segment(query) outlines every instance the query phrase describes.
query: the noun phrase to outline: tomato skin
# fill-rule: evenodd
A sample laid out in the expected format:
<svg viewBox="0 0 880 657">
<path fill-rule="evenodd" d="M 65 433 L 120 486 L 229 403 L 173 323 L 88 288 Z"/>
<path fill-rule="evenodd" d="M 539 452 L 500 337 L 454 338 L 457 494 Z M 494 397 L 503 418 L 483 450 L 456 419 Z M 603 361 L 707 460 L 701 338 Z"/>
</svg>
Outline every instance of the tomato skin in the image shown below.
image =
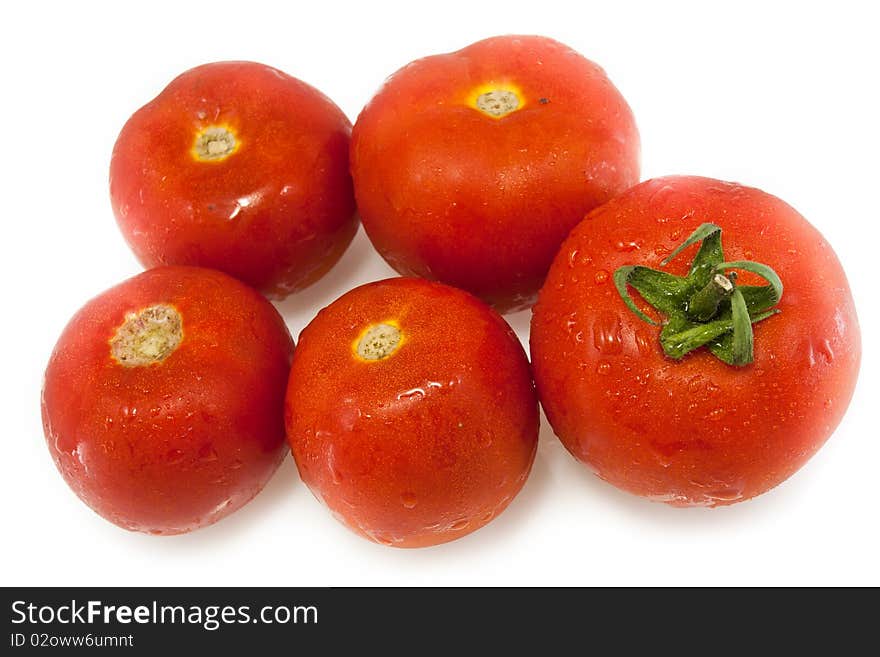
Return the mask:
<svg viewBox="0 0 880 657">
<path fill-rule="evenodd" d="M 586 212 L 639 181 L 639 137 L 630 108 L 599 67 L 557 41 L 537 36 L 503 36 L 484 40 L 458 51 L 416 60 L 392 75 L 359 115 L 352 134 L 351 164 L 359 210 L 366 232 L 379 253 L 400 273 L 434 279 L 470 291 L 505 313 L 532 305 L 560 243 Z M 498 119 L 488 116 L 473 107 L 473 90 L 490 83 L 513 83 L 524 100 L 519 109 Z"/>
<path fill-rule="evenodd" d="M 136 112 L 124 126 L 114 147 L 110 170 L 111 201 L 119 227 L 138 259 L 147 267 L 167 264 L 200 266 L 219 269 L 278 299 L 303 288 L 324 275 L 341 256 L 356 232 L 357 223 L 348 159 L 351 124 L 340 109 L 318 90 L 271 67 L 251 62 L 218 62 L 197 67 L 178 76 L 155 99 Z M 235 133 L 237 150 L 221 161 L 199 161 L 191 153 L 198 132 L 212 125 L 227 126 Z"/>
<path fill-rule="evenodd" d="M 799 213 L 777 198 L 756 189 L 700 177 L 666 177 L 644 182 L 592 212 L 563 243 L 533 312 L 530 344 L 536 384 L 547 418 L 568 450 L 603 478 L 623 490 L 675 505 L 726 505 L 760 495 L 788 478 L 818 450 L 841 420 L 855 387 L 861 352 L 858 321 L 846 277 L 831 247 Z M 660 261 L 704 221 L 721 225 L 725 260 L 756 260 L 776 269 L 785 287 L 778 314 L 754 326 L 755 356 L 753 364 L 740 368 L 728 366 L 702 348 L 677 361 L 665 357 L 659 343 L 659 329 L 642 322 L 624 305 L 610 277 L 619 266 L 638 264 L 660 269 Z M 663 269 L 684 276 L 698 247 L 692 246 Z"/>
<path fill-rule="evenodd" d="M 77 495 L 98 514 L 123 528 L 156 534 L 178 534 L 211 524 L 243 506 L 260 491 L 286 455 L 282 403 L 294 344 L 279 314 L 260 294 L 227 275 L 208 269 L 170 266 L 146 271 L 98 295 L 74 315 L 57 342 L 47 368 L 42 396 L 43 423 L 48 448 L 60 472 Z M 160 363 L 137 367 L 124 367 L 111 356 L 110 341 L 128 314 L 156 304 L 168 304 L 179 311 L 184 336 L 175 350 Z"/>
<path fill-rule="evenodd" d="M 538 431 L 537 402 L 525 353 L 509 326 L 486 305 L 463 291 L 419 279 L 397 278 L 368 284 L 350 291 L 324 309 L 302 332 L 292 366 L 286 402 L 287 436 L 303 480 L 346 526 L 369 540 L 397 547 L 423 547 L 456 539 L 483 526 L 502 511 L 522 487 L 534 460 Z M 397 321 L 404 337 L 398 350 L 382 360 L 368 362 L 355 357 L 351 347 L 366 326 L 389 320 Z"/>
</svg>

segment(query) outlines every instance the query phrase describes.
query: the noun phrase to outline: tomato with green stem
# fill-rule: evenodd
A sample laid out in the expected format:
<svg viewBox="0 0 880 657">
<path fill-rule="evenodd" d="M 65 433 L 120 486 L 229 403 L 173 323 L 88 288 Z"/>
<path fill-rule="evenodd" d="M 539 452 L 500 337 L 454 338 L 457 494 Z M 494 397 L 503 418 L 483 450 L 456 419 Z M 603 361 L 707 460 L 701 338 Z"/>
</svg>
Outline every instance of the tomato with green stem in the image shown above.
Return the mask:
<svg viewBox="0 0 880 657">
<path fill-rule="evenodd" d="M 841 420 L 852 395 L 860 361 L 860 332 L 846 277 L 831 247 L 799 213 L 776 197 L 755 189 L 701 177 L 669 177 L 643 182 L 589 214 L 562 245 L 541 292 L 532 319 L 531 348 L 536 385 L 549 421 L 567 449 L 604 479 L 625 490 L 674 505 L 724 506 L 759 495 L 787 479 L 819 449 Z"/>
</svg>

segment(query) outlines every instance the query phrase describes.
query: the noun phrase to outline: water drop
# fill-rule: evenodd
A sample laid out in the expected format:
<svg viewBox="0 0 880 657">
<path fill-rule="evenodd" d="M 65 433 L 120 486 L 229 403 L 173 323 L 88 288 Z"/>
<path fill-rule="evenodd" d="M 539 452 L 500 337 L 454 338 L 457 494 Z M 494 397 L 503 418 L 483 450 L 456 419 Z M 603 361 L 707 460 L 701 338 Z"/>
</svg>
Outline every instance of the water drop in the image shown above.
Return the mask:
<svg viewBox="0 0 880 657">
<path fill-rule="evenodd" d="M 621 328 L 621 324 L 619 316 L 615 313 L 606 312 L 597 317 L 593 325 L 593 342 L 596 349 L 603 355 L 613 355 L 621 353 L 622 349 Z"/>
<path fill-rule="evenodd" d="M 723 487 L 712 491 L 706 494 L 706 497 L 713 501 L 730 502 L 738 500 L 743 497 L 742 487 L 738 486 L 732 486 L 730 487 Z"/>
<path fill-rule="evenodd" d="M 597 285 L 602 285 L 606 283 L 608 279 L 609 275 L 607 271 L 603 270 L 600 270 L 595 273 L 594 280 Z"/>
<path fill-rule="evenodd" d="M 652 341 L 650 336 L 642 329 L 637 329 L 635 332 L 635 339 L 637 348 L 640 354 L 647 355 L 652 352 Z"/>
<path fill-rule="evenodd" d="M 166 455 L 166 459 L 169 464 L 174 465 L 178 464 L 184 459 L 185 453 L 179 449 L 173 448 L 168 451 Z"/>
<path fill-rule="evenodd" d="M 831 346 L 829 340 L 824 339 L 818 349 L 819 353 L 824 357 L 829 364 L 833 361 L 834 357 L 834 353 Z"/>
<path fill-rule="evenodd" d="M 597 367 L 597 373 L 601 375 L 606 375 L 610 372 L 611 368 L 610 364 L 606 362 L 601 362 Z"/>
<path fill-rule="evenodd" d="M 401 494 L 401 501 L 403 506 L 408 509 L 413 509 L 417 504 L 417 498 L 415 494 L 410 492 L 405 492 Z"/>
<path fill-rule="evenodd" d="M 638 241 L 632 240 L 628 241 L 624 240 L 616 241 L 615 247 L 618 251 L 623 252 L 630 252 L 635 251 L 640 249 L 641 247 Z"/>
<path fill-rule="evenodd" d="M 480 433 L 479 444 L 484 448 L 488 448 L 492 446 L 494 437 L 493 433 L 489 430 L 484 430 Z"/>
<path fill-rule="evenodd" d="M 713 421 L 719 421 L 724 417 L 725 413 L 725 408 L 719 407 L 712 410 L 707 414 L 706 419 Z"/>
<path fill-rule="evenodd" d="M 465 518 L 454 521 L 451 525 L 450 523 L 449 529 L 453 531 L 459 531 L 467 528 L 469 524 L 469 520 Z"/>
<path fill-rule="evenodd" d="M 204 463 L 213 462 L 218 460 L 219 456 L 217 452 L 214 448 L 212 444 L 208 443 L 201 447 L 198 453 L 198 457 L 199 461 Z"/>
<path fill-rule="evenodd" d="M 413 388 L 397 395 L 397 399 L 401 401 L 413 399 L 419 399 L 424 398 L 426 394 L 424 389 L 420 388 Z"/>
<path fill-rule="evenodd" d="M 667 201 L 669 196 L 673 195 L 675 190 L 669 185 L 661 185 L 650 197 L 649 204 L 655 204 Z"/>
</svg>

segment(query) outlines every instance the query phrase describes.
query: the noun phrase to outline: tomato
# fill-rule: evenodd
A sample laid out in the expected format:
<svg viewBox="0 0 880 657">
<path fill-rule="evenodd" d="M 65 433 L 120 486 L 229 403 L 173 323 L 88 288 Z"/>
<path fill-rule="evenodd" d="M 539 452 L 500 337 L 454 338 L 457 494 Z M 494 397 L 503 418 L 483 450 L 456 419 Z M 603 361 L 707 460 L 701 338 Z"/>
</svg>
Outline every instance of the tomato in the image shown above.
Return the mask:
<svg viewBox="0 0 880 657">
<path fill-rule="evenodd" d="M 398 278 L 367 284 L 350 291 L 328 306 L 302 331 L 292 366 L 286 400 L 287 435 L 302 479 L 346 526 L 369 540 L 396 547 L 421 547 L 456 539 L 483 526 L 503 511 L 524 484 L 535 456 L 538 430 L 537 402 L 525 353 L 509 326 L 492 309 L 463 291 L 419 279 Z"/>
<path fill-rule="evenodd" d="M 145 267 L 169 264 L 211 267 L 230 274 L 275 298 L 283 297 L 316 281 L 339 259 L 356 232 L 355 206 L 347 159 L 351 125 L 340 109 L 316 89 L 273 68 L 252 62 L 219 62 L 196 67 L 177 77 L 152 101 L 135 113 L 124 126 L 114 147 L 110 170 L 110 188 L 113 210 L 126 240 Z"/>
<path fill-rule="evenodd" d="M 124 528 L 155 534 L 183 533 L 215 522 L 246 504 L 261 490 L 286 454 L 282 403 L 294 344 L 279 314 L 263 296 L 227 275 L 207 269 L 171 266 L 153 269 L 129 279 L 97 296 L 76 313 L 60 336 L 47 367 L 42 397 L 43 426 L 49 450 L 63 477 L 78 496 L 98 514 Z"/>
<path fill-rule="evenodd" d="M 563 244 L 534 309 L 531 331 L 531 352 L 539 397 L 553 429 L 570 452 L 608 482 L 633 493 L 675 505 L 726 505 L 757 496 L 787 479 L 815 453 L 838 425 L 852 396 L 860 360 L 860 332 L 846 277 L 830 245 L 801 215 L 778 198 L 752 188 L 700 177 L 667 177 L 644 182 L 590 213 Z M 677 254 L 674 250 L 694 234 L 693 243 Z"/>
<path fill-rule="evenodd" d="M 538 36 L 503 36 L 483 40 L 461 50 L 414 61 L 391 76 L 359 115 L 352 134 L 351 163 L 359 209 L 366 232 L 379 253 L 400 273 L 437 280 L 470 291 L 504 312 L 531 306 L 562 240 L 588 211 L 639 181 L 639 138 L 631 110 L 600 67 L 558 42 Z"/>
</svg>

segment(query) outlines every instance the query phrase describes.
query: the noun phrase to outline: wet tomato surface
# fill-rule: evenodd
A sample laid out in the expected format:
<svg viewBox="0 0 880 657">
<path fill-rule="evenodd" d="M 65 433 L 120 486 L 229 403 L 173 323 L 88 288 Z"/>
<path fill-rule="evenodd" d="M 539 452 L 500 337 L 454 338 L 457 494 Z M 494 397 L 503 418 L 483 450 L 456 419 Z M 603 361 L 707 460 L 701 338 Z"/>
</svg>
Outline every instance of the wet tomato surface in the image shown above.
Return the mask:
<svg viewBox="0 0 880 657">
<path fill-rule="evenodd" d="M 157 534 L 179 534 L 213 523 L 244 505 L 260 491 L 286 454 L 282 404 L 294 344 L 282 320 L 271 304 L 255 291 L 221 272 L 193 267 L 160 267 L 133 277 L 91 300 L 73 317 L 58 340 L 47 368 L 42 398 L 43 424 L 48 447 L 57 467 L 76 494 L 97 513 L 124 528 Z"/>
<path fill-rule="evenodd" d="M 538 430 L 537 404 L 527 360 L 515 335 L 500 316 L 478 299 L 462 291 L 426 280 L 401 278 L 368 284 L 350 291 L 328 306 L 303 330 L 292 365 L 286 403 L 287 434 L 303 481 L 350 529 L 370 540 L 397 547 L 421 547 L 449 541 L 480 528 L 503 511 L 525 482 L 535 456 Z"/>
<path fill-rule="evenodd" d="M 860 330 L 846 277 L 830 245 L 800 214 L 779 199 L 754 188 L 698 177 L 667 177 L 642 183 L 589 214 L 563 244 L 535 306 L 531 331 L 531 350 L 537 389 L 549 421 L 569 451 L 607 481 L 630 492 L 675 505 L 724 505 L 758 496 L 791 476 L 819 449 L 842 419 L 854 389 L 860 358 Z"/>
<path fill-rule="evenodd" d="M 558 42 L 538 36 L 508 36 L 486 39 L 461 50 L 414 61 L 391 76 L 358 117 L 352 135 L 351 164 L 359 210 L 367 233 L 379 253 L 399 272 L 440 281 L 470 291 L 505 312 L 530 306 L 563 239 L 588 211 L 639 181 L 639 138 L 631 110 L 600 67 Z"/>
<path fill-rule="evenodd" d="M 312 283 L 329 270 L 353 238 L 357 225 L 348 157 L 351 124 L 339 108 L 316 89 L 272 67 L 250 62 L 219 62 L 193 68 L 174 79 L 155 99 L 136 112 L 124 126 L 114 147 L 110 170 L 111 202 L 121 231 L 140 261 L 148 267 L 166 264 L 203 266 L 223 270 L 273 297 L 283 297 Z"/>
</svg>

